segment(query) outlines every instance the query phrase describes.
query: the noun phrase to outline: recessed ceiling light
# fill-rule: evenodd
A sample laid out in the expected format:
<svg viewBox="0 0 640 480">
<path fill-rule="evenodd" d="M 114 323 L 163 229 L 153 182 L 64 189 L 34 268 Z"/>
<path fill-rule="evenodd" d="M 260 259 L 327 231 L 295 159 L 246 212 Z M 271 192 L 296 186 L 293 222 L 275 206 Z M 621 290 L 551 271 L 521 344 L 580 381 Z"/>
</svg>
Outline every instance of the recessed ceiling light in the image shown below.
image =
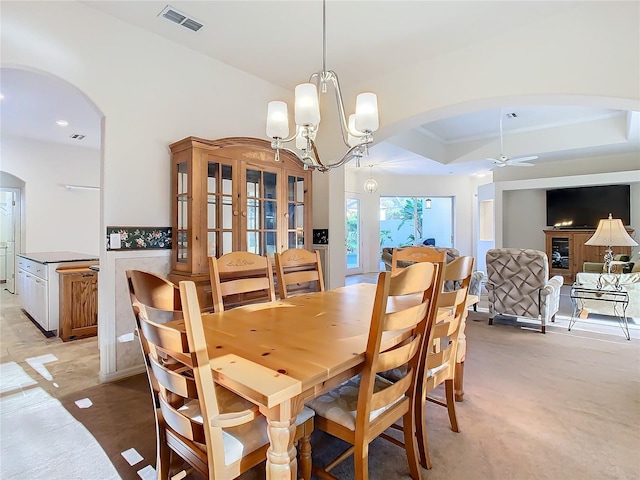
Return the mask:
<svg viewBox="0 0 640 480">
<path fill-rule="evenodd" d="M 64 120 L 58 120 L 57 119 L 56 124 L 61 127 L 65 127 L 69 125 L 68 121 Z"/>
<path fill-rule="evenodd" d="M 3 100 L 4 99 L 4 95 L 0 93 L 0 100 Z"/>
</svg>

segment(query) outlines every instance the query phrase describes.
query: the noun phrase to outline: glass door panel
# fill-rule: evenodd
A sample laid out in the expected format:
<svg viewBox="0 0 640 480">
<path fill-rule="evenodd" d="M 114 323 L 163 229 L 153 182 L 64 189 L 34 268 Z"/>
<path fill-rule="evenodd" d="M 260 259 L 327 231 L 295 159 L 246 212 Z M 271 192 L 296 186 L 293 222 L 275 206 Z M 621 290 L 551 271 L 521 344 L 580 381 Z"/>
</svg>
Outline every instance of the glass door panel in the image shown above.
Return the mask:
<svg viewBox="0 0 640 480">
<path fill-rule="evenodd" d="M 288 244 L 287 248 L 305 248 L 304 240 L 305 194 L 305 178 L 293 175 L 288 175 L 287 180 L 287 214 L 288 218 L 287 225 L 287 238 Z"/>
<path fill-rule="evenodd" d="M 277 234 L 278 222 L 277 199 L 277 173 L 247 168 L 245 173 L 246 193 L 246 209 L 243 213 L 246 219 L 246 250 L 260 255 L 273 254 L 277 249 Z"/>
<path fill-rule="evenodd" d="M 347 274 L 362 273 L 362 265 L 360 251 L 360 204 L 358 199 L 347 198 L 346 203 L 346 264 Z"/>
<path fill-rule="evenodd" d="M 177 204 L 177 230 L 176 234 L 177 250 L 177 262 L 185 264 L 188 260 L 188 193 L 188 166 L 187 162 L 182 162 L 177 165 L 177 196 L 176 200 Z"/>
<path fill-rule="evenodd" d="M 233 210 L 232 206 L 233 198 L 231 189 L 233 168 L 229 165 L 217 162 L 207 162 L 207 177 L 206 181 L 207 189 L 207 255 L 212 255 L 217 257 L 232 250 L 232 242 L 233 234 L 232 230 L 233 222 Z"/>
</svg>

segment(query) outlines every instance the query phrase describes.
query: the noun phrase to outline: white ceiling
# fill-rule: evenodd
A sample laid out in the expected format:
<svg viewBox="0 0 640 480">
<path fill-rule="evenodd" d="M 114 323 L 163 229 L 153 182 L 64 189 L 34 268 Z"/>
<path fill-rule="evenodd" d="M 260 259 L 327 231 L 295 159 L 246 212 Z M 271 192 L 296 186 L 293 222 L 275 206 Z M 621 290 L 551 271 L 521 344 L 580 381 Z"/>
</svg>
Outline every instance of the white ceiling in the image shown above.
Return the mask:
<svg viewBox="0 0 640 480">
<path fill-rule="evenodd" d="M 417 56 L 424 59 L 452 51 L 512 30 L 573 7 L 580 2 L 376 1 L 348 1 L 328 0 L 327 5 L 327 68 L 337 72 L 343 85 L 361 83 L 364 79 L 411 65 Z M 288 89 L 305 80 L 322 66 L 322 4 L 319 0 L 277 1 L 171 1 L 171 6 L 205 25 L 200 31 L 194 32 L 158 16 L 168 3 L 153 1 L 85 1 L 85 5 L 186 46 L 225 63 Z M 541 157 L 534 162 L 588 155 L 640 150 L 638 115 L 628 116 L 626 112 L 575 106 L 523 106 L 503 107 L 505 154 L 513 156 L 533 154 Z M 98 148 L 100 140 L 100 120 L 87 100 L 72 87 L 59 80 L 19 70 L 3 68 L 0 78 L 2 133 Z M 499 156 L 499 110 L 490 110 L 444 119 L 421 126 L 409 132 L 440 148 L 410 152 L 399 137 L 374 145 L 364 164 L 373 164 L 390 173 L 470 174 L 489 170 L 493 164 L 484 158 Z M 546 147 L 543 141 L 552 129 L 593 125 L 605 121 L 627 130 L 627 142 L 614 141 L 605 136 L 599 140 L 592 134 L 582 136 L 589 141 L 583 145 L 576 142 Z M 524 135 L 539 136 L 536 149 L 522 150 Z M 63 118 L 69 122 L 69 127 L 59 128 L 54 121 Z M 83 141 L 69 139 L 74 132 L 86 135 Z M 507 118 L 509 112 L 517 113 L 517 119 Z M 370 52 L 355 57 L 352 52 Z M 501 28 L 486 28 L 497 24 Z"/>
</svg>

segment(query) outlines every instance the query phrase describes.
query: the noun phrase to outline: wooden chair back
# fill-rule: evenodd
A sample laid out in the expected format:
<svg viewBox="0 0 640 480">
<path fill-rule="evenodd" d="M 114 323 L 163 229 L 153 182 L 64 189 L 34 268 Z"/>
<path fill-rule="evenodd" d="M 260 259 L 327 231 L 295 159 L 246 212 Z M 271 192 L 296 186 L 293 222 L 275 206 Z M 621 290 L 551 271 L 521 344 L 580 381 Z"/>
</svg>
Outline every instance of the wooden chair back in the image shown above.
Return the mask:
<svg viewBox="0 0 640 480">
<path fill-rule="evenodd" d="M 391 270 L 391 274 L 395 275 L 404 268 L 398 265 L 399 261 L 418 262 L 429 262 L 433 263 L 446 262 L 446 251 L 439 251 L 433 248 L 422 246 L 408 246 L 400 249 L 394 248 L 392 252 Z"/>
<path fill-rule="evenodd" d="M 212 291 L 214 312 L 225 311 L 225 298 L 228 306 L 236 306 L 263 301 L 275 301 L 275 294 L 272 267 L 269 256 L 263 256 L 243 251 L 237 251 L 225 254 L 218 258 L 209 255 L 209 268 Z"/>
<path fill-rule="evenodd" d="M 126 270 L 126 275 L 129 294 L 136 324 L 136 332 L 139 339 L 155 407 L 159 409 L 158 395 L 159 389 L 158 384 L 151 370 L 149 356 L 150 351 L 147 340 L 140 330 L 140 315 L 147 317 L 146 309 L 151 308 L 173 312 L 181 310 L 178 288 L 171 282 L 154 273 L 137 270 Z M 182 316 L 179 311 L 176 318 Z"/>
<path fill-rule="evenodd" d="M 244 455 L 242 459 L 231 463 L 226 462 L 223 427 L 244 425 L 258 418 L 257 408 L 253 407 L 228 415 L 221 411 L 219 392 L 236 397 L 235 395 L 215 385 L 211 371 L 195 284 L 191 282 L 181 282 L 181 293 L 183 308 L 185 331 L 151 321 L 142 310 L 138 315 L 141 333 L 146 340 L 149 348 L 149 361 L 153 375 L 157 380 L 159 388 L 159 404 L 165 429 L 161 441 L 165 442 L 165 449 L 159 459 L 157 470 L 161 479 L 169 479 L 169 449 L 180 456 L 195 469 L 207 478 L 234 478 L 247 469 L 263 461 L 266 454 L 266 445 Z M 264 421 L 255 426 L 264 429 Z"/>
<path fill-rule="evenodd" d="M 467 305 L 468 287 L 464 286 L 457 290 L 440 293 L 438 297 L 438 307 L 450 309 L 450 315 L 445 319 L 430 325 L 427 330 L 425 350 L 423 357 L 423 365 L 420 369 L 422 382 L 421 407 L 416 409 L 416 423 L 419 457 L 423 467 L 431 469 L 431 462 L 428 447 L 425 412 L 425 404 L 427 400 L 447 408 L 452 430 L 458 433 L 458 426 L 456 417 L 454 396 L 457 354 L 461 326 L 466 316 Z M 442 401 L 428 396 L 428 393 L 444 382 L 446 400 Z"/>
<path fill-rule="evenodd" d="M 266 419 L 258 412 L 258 407 L 254 405 L 214 382 L 195 282 L 183 281 L 179 285 L 184 314 L 184 319 L 188 348 L 193 363 L 193 379 L 199 404 L 199 418 L 194 426 L 193 416 L 179 418 L 182 412 L 173 408 L 173 404 L 166 401 L 162 404 L 164 415 L 172 415 L 171 423 L 167 422 L 175 432 L 188 439 L 199 443 L 200 427 L 203 431 L 208 461 L 208 478 L 214 480 L 236 478 L 244 472 L 265 460 L 269 444 Z M 294 441 L 302 443 L 300 457 L 302 476 L 305 480 L 311 480 L 311 457 L 310 436 L 313 430 L 313 411 L 308 415 L 300 414 L 295 425 Z M 194 398 L 193 385 L 176 378 L 173 372 L 165 371 L 168 380 L 166 391 L 184 398 Z M 224 442 L 223 429 L 241 426 L 229 435 L 231 442 Z M 228 450 L 235 451 L 238 458 L 233 461 L 227 459 Z M 161 348 L 178 347 L 177 338 L 169 346 L 166 342 Z M 206 477 L 207 471 L 201 471 Z"/>
<path fill-rule="evenodd" d="M 351 448 L 326 468 L 325 473 L 343 460 L 351 453 L 355 453 L 355 478 L 368 478 L 368 444 L 379 436 L 405 448 L 412 478 L 420 479 L 414 423 L 418 383 L 418 372 L 421 362 L 421 354 L 428 325 L 434 321 L 437 311 L 437 298 L 441 289 L 443 263 L 420 262 L 403 269 L 396 276 L 386 272 L 379 273 L 366 352 L 366 362 L 360 376 L 355 419 L 355 427 L 353 431 L 337 420 L 330 420 L 316 409 L 316 426 L 352 444 Z M 403 419 L 404 444 L 382 432 L 395 424 L 399 419 Z M 378 374 L 389 370 L 400 371 L 399 378 L 394 382 L 382 380 Z M 311 402 L 311 407 L 323 408 L 316 402 Z M 328 401 L 320 396 L 319 403 Z M 390 338 L 394 339 L 392 345 L 388 344 Z M 344 389 L 346 395 L 350 395 L 348 389 Z"/>
<path fill-rule="evenodd" d="M 324 284 L 322 268 L 318 251 L 310 251 L 303 249 L 293 248 L 274 254 L 279 295 L 281 299 L 287 298 L 293 294 L 305 293 L 311 291 L 324 291 Z M 291 290 L 288 286 L 294 286 Z"/>
<path fill-rule="evenodd" d="M 459 288 L 469 288 L 473 271 L 475 260 L 473 256 L 460 256 L 446 265 L 443 276 L 443 282 L 451 282 L 452 290 Z M 445 297 L 442 297 L 439 302 L 446 302 Z M 444 303 L 443 306 L 447 306 Z"/>
</svg>

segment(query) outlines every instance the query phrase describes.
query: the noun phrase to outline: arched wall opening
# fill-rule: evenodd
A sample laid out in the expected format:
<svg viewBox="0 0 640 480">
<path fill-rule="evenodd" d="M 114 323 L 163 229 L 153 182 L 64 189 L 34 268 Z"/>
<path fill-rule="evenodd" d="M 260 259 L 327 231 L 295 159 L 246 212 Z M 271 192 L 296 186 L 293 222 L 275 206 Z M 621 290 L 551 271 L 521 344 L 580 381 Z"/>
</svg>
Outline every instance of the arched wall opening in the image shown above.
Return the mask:
<svg viewBox="0 0 640 480">
<path fill-rule="evenodd" d="M 66 252 L 79 253 L 84 257 L 99 258 L 102 245 L 101 225 L 102 205 L 101 184 L 103 157 L 103 131 L 104 115 L 88 95 L 66 79 L 44 70 L 22 65 L 3 63 L 0 67 L 3 98 L 2 119 L 2 187 L 5 183 L 18 184 L 21 192 L 20 227 L 21 241 L 16 243 L 16 253 Z M 68 122 L 67 126 L 55 125 L 60 119 Z M 74 135 L 84 135 L 84 140 L 74 139 Z M 99 375 L 99 364 L 96 364 L 95 375 Z M 82 188 L 68 188 L 73 185 Z"/>
</svg>

